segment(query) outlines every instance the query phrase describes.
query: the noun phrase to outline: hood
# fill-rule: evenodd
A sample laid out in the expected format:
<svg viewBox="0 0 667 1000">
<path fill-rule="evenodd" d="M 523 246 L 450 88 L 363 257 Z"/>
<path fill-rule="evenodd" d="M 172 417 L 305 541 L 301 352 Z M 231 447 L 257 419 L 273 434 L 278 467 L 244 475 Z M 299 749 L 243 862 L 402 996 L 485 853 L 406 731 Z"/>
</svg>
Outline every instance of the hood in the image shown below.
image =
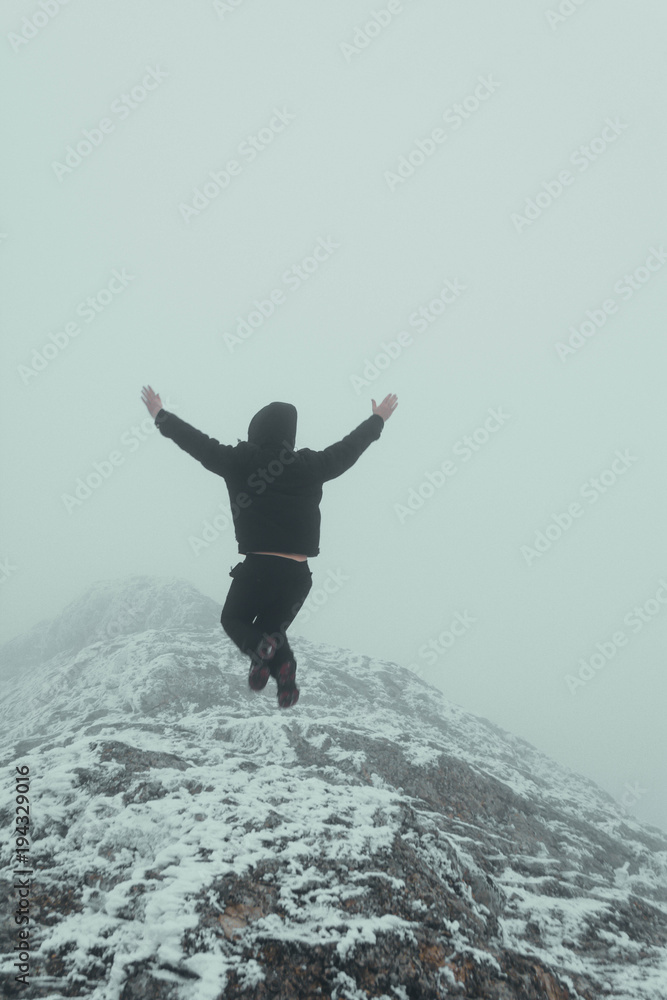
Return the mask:
<svg viewBox="0 0 667 1000">
<path fill-rule="evenodd" d="M 296 433 L 297 415 L 296 407 L 292 404 L 283 402 L 273 402 L 266 405 L 255 414 L 251 420 L 248 429 L 248 442 L 260 446 L 289 444 L 290 449 L 294 449 Z"/>
</svg>

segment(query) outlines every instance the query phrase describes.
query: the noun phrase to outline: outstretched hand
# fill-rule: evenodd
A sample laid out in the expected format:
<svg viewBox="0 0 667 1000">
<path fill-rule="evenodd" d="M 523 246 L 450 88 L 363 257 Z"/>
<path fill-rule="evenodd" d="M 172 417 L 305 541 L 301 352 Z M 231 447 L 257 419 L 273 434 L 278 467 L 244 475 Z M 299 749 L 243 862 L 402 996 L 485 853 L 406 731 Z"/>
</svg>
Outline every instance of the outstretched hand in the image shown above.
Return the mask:
<svg viewBox="0 0 667 1000">
<path fill-rule="evenodd" d="M 159 395 L 153 392 L 152 388 L 149 386 L 144 386 L 142 390 L 142 399 L 146 405 L 152 417 L 155 418 L 157 414 L 163 407 L 163 405 Z"/>
<path fill-rule="evenodd" d="M 373 414 L 379 414 L 385 422 L 391 415 L 397 406 L 397 396 L 394 394 L 388 394 L 378 407 L 374 399 L 372 401 Z"/>
</svg>

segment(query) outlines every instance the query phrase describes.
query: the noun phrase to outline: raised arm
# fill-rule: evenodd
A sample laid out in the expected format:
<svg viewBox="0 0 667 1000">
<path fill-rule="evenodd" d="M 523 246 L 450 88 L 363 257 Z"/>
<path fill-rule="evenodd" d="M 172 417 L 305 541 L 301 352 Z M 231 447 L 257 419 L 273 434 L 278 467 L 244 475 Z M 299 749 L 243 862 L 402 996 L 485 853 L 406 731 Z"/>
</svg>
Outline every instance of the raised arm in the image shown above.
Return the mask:
<svg viewBox="0 0 667 1000">
<path fill-rule="evenodd" d="M 397 396 L 389 393 L 378 407 L 373 399 L 373 414 L 341 440 L 318 452 L 310 452 L 308 458 L 310 466 L 318 480 L 324 482 L 340 476 L 352 466 L 373 441 L 379 438 L 385 422 L 393 412 L 397 405 Z M 379 416 L 382 421 L 379 425 L 373 418 Z"/>
<path fill-rule="evenodd" d="M 222 444 L 198 430 L 171 412 L 164 410 L 159 395 L 155 394 L 150 386 L 144 386 L 142 393 L 142 398 L 162 435 L 173 440 L 179 447 L 198 461 L 208 470 L 223 477 L 232 467 L 235 451 L 234 446 Z"/>
</svg>

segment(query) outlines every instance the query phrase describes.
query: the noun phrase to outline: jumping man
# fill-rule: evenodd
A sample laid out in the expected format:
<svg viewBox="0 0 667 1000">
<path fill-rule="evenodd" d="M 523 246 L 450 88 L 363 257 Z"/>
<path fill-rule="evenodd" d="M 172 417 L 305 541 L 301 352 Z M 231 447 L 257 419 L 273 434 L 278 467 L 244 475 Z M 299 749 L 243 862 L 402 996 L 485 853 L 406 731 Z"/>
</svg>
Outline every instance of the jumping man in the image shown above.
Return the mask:
<svg viewBox="0 0 667 1000">
<path fill-rule="evenodd" d="M 307 559 L 319 554 L 321 484 L 346 472 L 373 441 L 379 438 L 385 422 L 397 407 L 397 396 L 389 393 L 378 407 L 372 399 L 372 414 L 341 440 L 318 452 L 304 447 L 295 451 L 297 412 L 293 404 L 275 401 L 261 408 L 250 421 L 247 440 L 233 446 L 219 443 L 163 408 L 160 398 L 149 385 L 143 387 L 142 398 L 160 431 L 210 471 L 224 478 L 229 494 L 239 552 L 246 557 L 229 571 L 233 580 L 221 613 L 221 627 L 243 653 L 250 656 L 249 686 L 256 692 L 265 688 L 270 674 L 277 681 L 278 704 L 282 709 L 296 704 L 300 693 L 295 681 L 297 663 L 285 634 L 313 586 Z"/>
</svg>

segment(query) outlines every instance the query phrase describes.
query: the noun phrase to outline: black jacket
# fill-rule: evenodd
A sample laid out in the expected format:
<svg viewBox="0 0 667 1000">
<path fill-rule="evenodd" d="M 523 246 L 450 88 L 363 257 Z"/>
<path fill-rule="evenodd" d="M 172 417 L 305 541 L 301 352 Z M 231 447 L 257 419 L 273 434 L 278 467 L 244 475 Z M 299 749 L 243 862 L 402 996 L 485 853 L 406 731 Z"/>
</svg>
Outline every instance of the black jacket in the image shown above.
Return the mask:
<svg viewBox="0 0 667 1000">
<path fill-rule="evenodd" d="M 315 557 L 319 552 L 320 514 L 323 482 L 338 477 L 353 465 L 371 442 L 379 438 L 384 425 L 383 417 L 374 413 L 340 441 L 320 451 L 303 448 L 295 451 L 297 411 L 291 403 L 273 402 L 259 410 L 250 422 L 247 441 L 241 441 L 235 446 L 222 444 L 199 431 L 171 412 L 161 409 L 155 417 L 155 423 L 162 435 L 171 439 L 207 469 L 224 478 L 229 494 L 239 553 L 262 551 L 297 553 Z"/>
</svg>

